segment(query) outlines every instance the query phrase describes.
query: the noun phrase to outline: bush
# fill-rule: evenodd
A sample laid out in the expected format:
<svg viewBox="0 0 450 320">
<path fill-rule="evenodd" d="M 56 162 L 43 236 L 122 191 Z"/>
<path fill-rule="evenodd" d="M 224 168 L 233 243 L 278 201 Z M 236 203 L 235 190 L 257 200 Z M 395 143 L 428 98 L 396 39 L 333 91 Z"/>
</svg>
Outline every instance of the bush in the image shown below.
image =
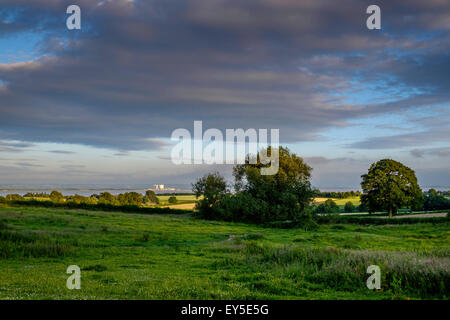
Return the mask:
<svg viewBox="0 0 450 320">
<path fill-rule="evenodd" d="M 429 191 L 425 193 L 425 198 L 423 206 L 424 210 L 428 211 L 435 210 L 443 210 L 450 209 L 450 200 L 441 194 L 440 194 L 434 189 L 430 189 Z"/>
<path fill-rule="evenodd" d="M 21 195 L 17 194 L 10 194 L 6 195 L 6 200 L 9 201 L 23 200 L 23 197 Z"/>
<path fill-rule="evenodd" d="M 168 200 L 168 203 L 171 204 L 176 204 L 178 201 L 176 197 L 174 196 L 170 196 Z"/>
<path fill-rule="evenodd" d="M 52 191 L 50 194 L 50 200 L 53 202 L 62 202 L 64 198 L 64 197 L 60 192 L 56 191 Z"/>
<path fill-rule="evenodd" d="M 328 214 L 339 213 L 339 206 L 331 199 L 327 199 L 325 202 L 315 207 L 314 212 L 315 213 L 326 213 Z"/>
<path fill-rule="evenodd" d="M 117 195 L 117 198 L 121 206 L 122 205 L 127 205 L 138 206 L 142 204 L 143 202 L 143 195 L 136 192 L 125 192 L 127 193 Z"/>
<path fill-rule="evenodd" d="M 347 201 L 349 202 L 346 202 L 344 207 L 344 211 L 348 213 L 352 213 L 352 212 L 356 211 L 356 209 L 352 202 L 351 201 Z"/>
<path fill-rule="evenodd" d="M 154 191 L 150 190 L 147 190 L 143 199 L 143 202 L 146 203 L 155 204 L 159 204 L 159 200 Z"/>
</svg>

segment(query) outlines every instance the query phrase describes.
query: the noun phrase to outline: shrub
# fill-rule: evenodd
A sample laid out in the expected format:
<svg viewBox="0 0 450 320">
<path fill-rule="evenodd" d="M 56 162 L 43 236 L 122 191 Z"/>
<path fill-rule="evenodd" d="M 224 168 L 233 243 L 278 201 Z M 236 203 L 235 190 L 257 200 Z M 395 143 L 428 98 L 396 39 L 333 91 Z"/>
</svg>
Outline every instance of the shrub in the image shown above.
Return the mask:
<svg viewBox="0 0 450 320">
<path fill-rule="evenodd" d="M 347 201 L 349 202 L 346 202 L 344 207 L 344 211 L 350 213 L 356 211 L 356 209 L 352 202 L 351 201 Z"/>
<path fill-rule="evenodd" d="M 168 203 L 171 204 L 176 204 L 178 201 L 176 197 L 174 196 L 170 196 L 168 200 Z"/>
<path fill-rule="evenodd" d="M 317 213 L 326 213 L 330 214 L 335 213 L 339 213 L 339 207 L 332 199 L 328 199 L 323 203 L 322 203 L 315 207 L 314 212 Z"/>
<path fill-rule="evenodd" d="M 7 201 L 10 201 L 23 200 L 23 197 L 21 195 L 17 194 L 7 194 L 9 195 L 5 195 L 7 196 L 5 197 Z"/>
<path fill-rule="evenodd" d="M 151 190 L 147 190 L 143 199 L 143 202 L 146 203 L 150 203 L 159 204 L 159 198 L 156 196 L 155 192 Z"/>
<path fill-rule="evenodd" d="M 441 194 L 440 194 L 434 189 L 430 189 L 429 191 L 425 193 L 425 198 L 423 206 L 424 210 L 428 211 L 433 210 L 443 210 L 450 209 L 450 200 Z"/>
<path fill-rule="evenodd" d="M 64 198 L 64 197 L 60 192 L 56 191 L 52 191 L 50 194 L 50 200 L 53 202 L 57 202 L 55 203 L 62 202 Z"/>
</svg>

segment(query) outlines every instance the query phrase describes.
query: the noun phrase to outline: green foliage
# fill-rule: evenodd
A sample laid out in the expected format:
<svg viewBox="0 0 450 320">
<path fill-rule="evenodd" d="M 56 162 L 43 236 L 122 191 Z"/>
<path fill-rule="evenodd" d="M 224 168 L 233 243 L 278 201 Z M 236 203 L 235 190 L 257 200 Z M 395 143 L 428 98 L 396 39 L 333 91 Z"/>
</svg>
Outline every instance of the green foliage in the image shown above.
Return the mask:
<svg viewBox="0 0 450 320">
<path fill-rule="evenodd" d="M 57 203 L 60 202 L 62 202 L 64 200 L 64 196 L 59 191 L 55 191 L 55 190 L 50 193 L 50 200 Z"/>
<path fill-rule="evenodd" d="M 108 211 L 115 212 L 127 212 L 132 213 L 155 214 L 177 214 L 192 213 L 192 210 L 187 210 L 164 208 L 158 208 L 160 207 L 153 208 L 145 207 L 134 205 L 114 205 L 102 203 L 93 204 L 89 203 L 77 203 L 69 201 L 67 202 L 57 203 L 50 201 L 26 200 L 16 200 L 7 202 L 8 205 L 15 206 L 43 207 L 46 208 L 56 208 L 79 209 Z"/>
<path fill-rule="evenodd" d="M 168 199 L 168 203 L 171 204 L 176 204 L 178 201 L 176 197 L 174 196 L 170 196 Z"/>
<path fill-rule="evenodd" d="M 343 199 L 348 198 L 359 197 L 361 194 L 361 192 L 357 190 L 358 191 L 355 191 L 351 190 L 353 191 L 337 192 L 329 192 L 317 191 L 316 194 L 317 197 L 333 198 L 338 199 Z"/>
<path fill-rule="evenodd" d="M 369 169 L 368 174 L 362 175 L 362 180 L 361 184 L 363 191 L 361 198 L 361 204 L 368 207 L 369 211 L 372 212 L 379 210 L 384 210 L 388 211 L 390 217 L 397 212 L 397 210 L 403 206 L 417 206 L 422 197 L 422 193 L 418 185 L 416 176 L 413 170 L 396 161 L 389 159 L 383 159 L 371 165 Z"/>
<path fill-rule="evenodd" d="M 17 194 L 9 194 L 7 195 L 6 195 L 5 199 L 8 201 L 10 201 L 23 200 L 23 197 L 21 195 Z"/>
<path fill-rule="evenodd" d="M 137 206 L 141 205 L 143 201 L 143 195 L 136 192 L 125 192 L 127 193 L 117 195 L 117 198 L 121 206 L 122 205 L 132 205 Z"/>
<path fill-rule="evenodd" d="M 248 156 L 245 164 L 235 166 L 234 170 L 235 186 L 236 194 L 227 194 L 225 180 L 216 173 L 200 179 L 194 186 L 194 191 L 198 196 L 203 195 L 205 200 L 198 203 L 199 216 L 203 218 L 230 221 L 240 221 L 260 224 L 272 222 L 289 220 L 304 221 L 305 217 L 304 213 L 311 203 L 314 192 L 311 188 L 310 183 L 311 168 L 299 157 L 292 153 L 286 148 L 280 147 L 279 152 L 279 171 L 273 175 L 262 175 L 261 170 L 265 165 L 261 163 L 259 156 L 255 159 Z M 269 146 L 267 154 L 272 152 Z"/>
<path fill-rule="evenodd" d="M 50 196 L 50 194 L 43 192 L 29 192 L 25 194 L 24 197 L 41 198 L 49 198 Z"/>
<path fill-rule="evenodd" d="M 327 199 L 326 201 L 320 204 L 314 208 L 314 212 L 317 213 L 325 213 L 329 214 L 338 213 L 340 212 L 339 207 L 332 199 Z"/>
<path fill-rule="evenodd" d="M 150 190 L 147 190 L 144 197 L 143 202 L 146 203 L 155 204 L 159 204 L 159 200 L 154 191 Z"/>
<path fill-rule="evenodd" d="M 22 258 L 31 257 L 59 257 L 69 255 L 72 249 L 72 244 L 77 241 L 60 241 L 44 234 L 39 234 L 31 232 L 20 232 L 12 230 L 0 230 L 0 258 L 5 258 L 18 257 Z"/>
<path fill-rule="evenodd" d="M 87 197 L 76 194 L 75 195 L 67 197 L 67 201 L 73 202 L 78 204 L 82 203 L 86 203 L 88 198 Z"/>
<path fill-rule="evenodd" d="M 441 210 L 450 209 L 450 200 L 445 197 L 437 192 L 435 189 L 430 189 L 429 191 L 425 193 L 425 197 L 423 207 L 423 209 L 428 211 L 433 210 Z"/>
<path fill-rule="evenodd" d="M 217 204 L 227 192 L 227 187 L 225 179 L 217 172 L 215 172 L 204 176 L 197 181 L 192 185 L 192 189 L 197 198 L 203 195 L 203 199 L 199 202 L 201 207 L 209 207 Z"/>
<path fill-rule="evenodd" d="M 448 222 L 403 224 L 392 226 L 398 219 L 369 218 L 389 223 L 389 225 L 364 225 L 347 223 L 336 229 L 335 224 L 320 224 L 315 230 L 267 228 L 253 224 L 235 223 L 194 219 L 189 215 L 155 215 L 150 219 L 144 215 L 117 212 L 70 210 L 62 208 L 14 207 L 0 206 L 0 219 L 7 227 L 0 241 L 0 252 L 5 253 L 0 260 L 4 267 L 0 268 L 0 299 L 218 299 L 260 300 L 273 299 L 449 299 L 450 254 Z M 82 268 L 82 290 L 66 290 L 65 280 L 68 276 L 64 270 L 74 262 Z M 372 291 L 365 287 L 367 265 L 378 264 L 382 271 L 382 291 Z M 53 204 L 62 207 L 68 203 Z M 328 215 L 329 219 L 341 217 Z M 110 232 L 101 231 L 106 226 Z"/>
<path fill-rule="evenodd" d="M 103 204 L 120 205 L 120 204 L 116 197 L 111 194 L 112 193 L 106 192 L 102 192 L 98 197 L 98 203 Z"/>
<path fill-rule="evenodd" d="M 356 208 L 351 201 L 349 201 L 345 203 L 344 210 L 346 212 L 351 213 L 356 211 Z"/>
</svg>

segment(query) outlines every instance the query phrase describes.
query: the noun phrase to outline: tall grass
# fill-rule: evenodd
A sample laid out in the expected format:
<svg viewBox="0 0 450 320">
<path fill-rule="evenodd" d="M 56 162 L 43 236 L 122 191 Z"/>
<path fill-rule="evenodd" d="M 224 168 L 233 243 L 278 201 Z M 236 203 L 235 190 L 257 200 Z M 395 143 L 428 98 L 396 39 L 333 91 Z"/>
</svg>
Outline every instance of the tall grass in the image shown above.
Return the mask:
<svg viewBox="0 0 450 320">
<path fill-rule="evenodd" d="M 366 290 L 366 281 L 369 276 L 366 272 L 368 265 L 378 265 L 381 269 L 381 290 L 392 292 L 399 295 L 412 295 L 427 298 L 442 298 L 449 297 L 450 271 L 450 250 L 441 250 L 435 254 L 424 254 L 412 252 L 397 252 L 337 249 L 333 247 L 321 248 L 308 248 L 297 246 L 289 246 L 275 247 L 267 245 L 263 245 L 250 241 L 240 248 L 239 256 L 245 258 L 240 262 L 253 266 L 259 266 L 263 269 L 286 273 L 295 278 L 300 278 L 311 282 L 333 287 L 340 290 L 351 291 L 359 289 Z M 235 264 L 237 260 L 229 262 Z"/>
<path fill-rule="evenodd" d="M 52 238 L 45 234 L 41 234 L 25 231 L 6 230 L 0 230 L 0 258 L 27 258 L 31 257 L 35 258 L 44 257 L 60 257 L 69 255 L 72 251 L 72 245 L 66 241 L 62 241 L 57 239 Z"/>
</svg>

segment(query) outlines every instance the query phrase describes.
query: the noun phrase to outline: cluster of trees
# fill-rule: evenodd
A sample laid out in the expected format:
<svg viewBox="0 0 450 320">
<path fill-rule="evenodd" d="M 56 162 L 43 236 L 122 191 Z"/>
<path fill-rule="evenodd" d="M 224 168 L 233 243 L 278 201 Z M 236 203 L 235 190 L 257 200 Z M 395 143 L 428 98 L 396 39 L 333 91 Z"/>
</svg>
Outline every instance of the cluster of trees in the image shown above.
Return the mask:
<svg viewBox="0 0 450 320">
<path fill-rule="evenodd" d="M 339 213 L 340 211 L 340 209 L 338 205 L 331 199 L 327 199 L 326 201 L 314 207 L 314 213 Z"/>
<path fill-rule="evenodd" d="M 24 197 L 43 198 L 49 198 L 50 196 L 50 194 L 43 192 L 29 192 L 24 195 Z"/>
<path fill-rule="evenodd" d="M 234 194 L 228 190 L 225 179 L 217 173 L 208 174 L 198 180 L 193 186 L 193 191 L 197 197 L 204 196 L 197 204 L 198 216 L 207 219 L 261 223 L 290 220 L 297 221 L 304 219 L 310 220 L 311 213 L 340 213 L 340 207 L 331 199 L 313 207 L 312 200 L 317 194 L 339 198 L 361 195 L 361 206 L 355 206 L 350 200 L 344 205 L 344 212 L 367 211 L 371 212 L 380 211 L 388 211 L 390 218 L 401 208 L 407 207 L 413 210 L 424 210 L 450 209 L 450 200 L 432 189 L 423 195 L 418 183 L 414 171 L 399 162 L 389 159 L 383 159 L 371 165 L 367 174 L 362 175 L 362 193 L 353 191 L 340 193 L 319 193 L 311 188 L 310 182 L 311 168 L 299 157 L 292 153 L 286 148 L 280 147 L 279 170 L 277 174 L 267 176 L 261 175 L 260 170 L 263 166 L 257 157 L 256 165 L 249 162 L 250 158 L 242 165 L 234 166 Z M 270 147 L 266 152 L 270 153 Z"/>
<path fill-rule="evenodd" d="M 341 211 L 340 207 L 336 204 L 336 202 L 331 199 L 327 199 L 326 201 L 315 206 L 313 210 L 314 213 L 319 213 L 323 214 L 324 213 L 329 214 L 336 213 L 340 213 Z M 364 208 L 359 206 L 355 206 L 351 201 L 347 201 L 349 202 L 346 202 L 342 211 L 348 213 L 357 212 L 363 210 L 364 210 Z"/>
<path fill-rule="evenodd" d="M 439 192 L 434 189 L 430 189 L 430 190 L 424 193 L 424 196 L 423 209 L 427 211 L 434 210 L 443 210 L 450 209 L 450 199 L 446 198 L 446 196 L 444 196 L 445 192 Z"/>
<path fill-rule="evenodd" d="M 193 191 L 197 197 L 204 196 L 197 204 L 198 214 L 201 218 L 229 221 L 238 221 L 256 223 L 265 223 L 279 221 L 311 221 L 310 206 L 315 193 L 310 184 L 311 168 L 300 157 L 290 152 L 287 148 L 279 147 L 279 171 L 273 175 L 262 175 L 261 170 L 265 165 L 261 163 L 259 156 L 252 160 L 249 155 L 244 164 L 235 166 L 233 171 L 234 179 L 234 194 L 228 190 L 225 179 L 217 173 L 208 174 L 198 180 L 193 186 Z M 273 151 L 270 147 L 265 151 L 269 154 Z"/>
<path fill-rule="evenodd" d="M 49 194 L 46 194 L 46 198 L 55 203 L 62 203 L 64 202 L 80 204 L 102 204 L 120 206 L 128 205 L 139 206 L 143 204 L 151 205 L 154 204 L 159 204 L 159 200 L 153 190 L 147 190 L 145 195 L 135 192 L 128 192 L 116 195 L 112 195 L 110 192 L 105 192 L 98 194 L 94 194 L 88 197 L 76 194 L 69 196 L 64 196 L 60 191 L 53 191 Z M 36 196 L 36 193 L 27 193 L 24 197 L 18 194 L 10 194 L 5 197 L 1 197 L 0 200 L 12 201 L 25 200 L 26 197 L 37 197 L 42 198 L 44 194 L 37 194 L 40 196 Z M 177 198 L 173 196 L 169 198 L 169 203 L 177 203 Z"/>
<path fill-rule="evenodd" d="M 337 192 L 326 192 L 318 191 L 316 194 L 317 197 L 332 198 L 339 199 L 343 199 L 351 197 L 358 197 L 362 194 L 361 193 L 360 191 L 355 191 L 351 190 L 353 191 Z"/>
</svg>

